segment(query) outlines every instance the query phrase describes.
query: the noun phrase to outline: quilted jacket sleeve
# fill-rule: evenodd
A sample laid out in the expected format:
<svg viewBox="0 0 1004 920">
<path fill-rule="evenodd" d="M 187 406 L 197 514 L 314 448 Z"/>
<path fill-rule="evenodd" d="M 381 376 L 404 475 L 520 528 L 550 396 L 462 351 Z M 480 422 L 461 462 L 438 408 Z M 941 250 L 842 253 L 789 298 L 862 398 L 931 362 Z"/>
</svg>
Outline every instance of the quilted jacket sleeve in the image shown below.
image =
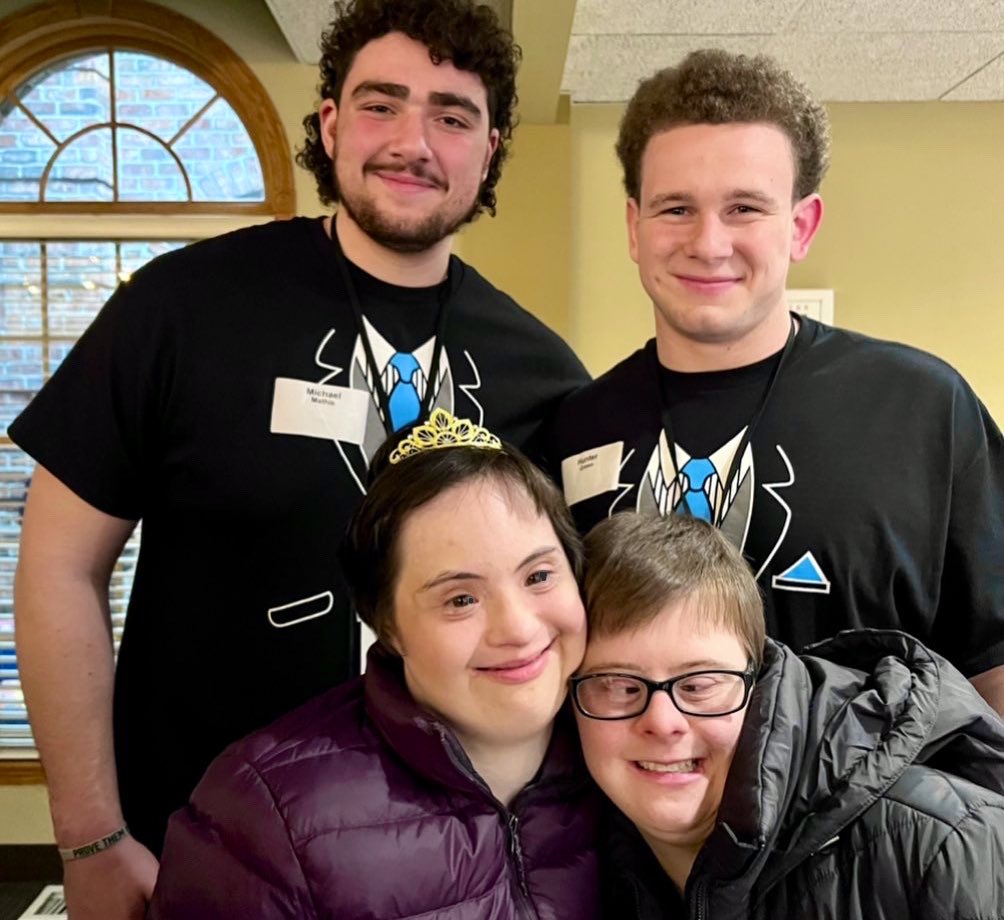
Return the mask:
<svg viewBox="0 0 1004 920">
<path fill-rule="evenodd" d="M 996 796 L 994 801 L 975 805 L 966 817 L 945 840 L 928 867 L 921 885 L 917 890 L 917 899 L 910 916 L 918 920 L 998 920 L 1004 916 L 1004 806 Z"/>
<path fill-rule="evenodd" d="M 259 920 L 308 920 L 317 916 L 281 810 L 266 782 L 254 767 L 228 751 L 215 760 L 193 794 L 189 805 L 175 813 L 170 820 L 158 880 L 147 920 L 212 920 L 250 916 Z"/>
</svg>

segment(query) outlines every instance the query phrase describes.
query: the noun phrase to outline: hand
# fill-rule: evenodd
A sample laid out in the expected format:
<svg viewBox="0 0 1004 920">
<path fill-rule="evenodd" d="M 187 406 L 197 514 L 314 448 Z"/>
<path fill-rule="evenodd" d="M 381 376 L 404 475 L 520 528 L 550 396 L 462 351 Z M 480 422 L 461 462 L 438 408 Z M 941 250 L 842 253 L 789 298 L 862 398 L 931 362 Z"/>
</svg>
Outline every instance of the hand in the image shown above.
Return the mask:
<svg viewBox="0 0 1004 920">
<path fill-rule="evenodd" d="M 148 849 L 130 836 L 109 849 L 90 857 L 68 862 L 64 865 L 64 888 L 69 920 L 143 920 L 156 880 L 159 865 L 157 860 Z"/>
</svg>

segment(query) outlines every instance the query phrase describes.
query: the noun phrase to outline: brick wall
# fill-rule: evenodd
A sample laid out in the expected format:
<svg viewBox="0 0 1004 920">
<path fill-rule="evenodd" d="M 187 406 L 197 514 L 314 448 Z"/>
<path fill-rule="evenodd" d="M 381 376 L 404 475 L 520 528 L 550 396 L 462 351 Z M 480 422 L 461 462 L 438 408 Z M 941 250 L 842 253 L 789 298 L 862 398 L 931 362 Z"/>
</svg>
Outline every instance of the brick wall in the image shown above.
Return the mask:
<svg viewBox="0 0 1004 920">
<path fill-rule="evenodd" d="M 0 118 L 0 199 L 19 201 L 39 200 L 41 179 L 49 161 L 54 159 L 44 197 L 48 201 L 110 201 L 116 199 L 126 201 L 264 201 L 264 184 L 260 165 L 249 135 L 230 105 L 201 79 L 165 59 L 131 52 L 115 52 L 111 58 L 105 54 L 74 58 L 45 69 L 22 84 L 17 93 L 21 105 L 44 127 L 44 131 L 20 108 L 7 106 L 6 117 Z M 115 107 L 111 105 L 110 77 L 113 67 L 116 87 Z M 112 148 L 118 146 L 118 176 Z"/>
</svg>

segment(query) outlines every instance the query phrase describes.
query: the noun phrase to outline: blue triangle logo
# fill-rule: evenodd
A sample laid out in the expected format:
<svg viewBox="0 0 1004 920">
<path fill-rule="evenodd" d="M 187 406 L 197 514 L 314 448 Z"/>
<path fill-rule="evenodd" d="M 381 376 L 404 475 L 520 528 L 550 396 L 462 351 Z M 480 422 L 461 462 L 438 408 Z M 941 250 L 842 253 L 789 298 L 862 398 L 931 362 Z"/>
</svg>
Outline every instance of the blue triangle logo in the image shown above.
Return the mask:
<svg viewBox="0 0 1004 920">
<path fill-rule="evenodd" d="M 831 585 L 811 551 L 808 551 L 787 569 L 772 578 L 772 587 L 776 589 L 817 593 L 829 593 Z"/>
</svg>

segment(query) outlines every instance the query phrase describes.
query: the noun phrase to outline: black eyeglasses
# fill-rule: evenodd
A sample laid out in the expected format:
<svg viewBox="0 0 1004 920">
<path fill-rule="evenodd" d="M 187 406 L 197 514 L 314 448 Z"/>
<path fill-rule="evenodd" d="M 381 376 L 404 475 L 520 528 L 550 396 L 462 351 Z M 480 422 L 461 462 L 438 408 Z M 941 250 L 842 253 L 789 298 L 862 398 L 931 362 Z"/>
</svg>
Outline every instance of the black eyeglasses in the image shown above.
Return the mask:
<svg viewBox="0 0 1004 920">
<path fill-rule="evenodd" d="M 724 716 L 741 710 L 746 704 L 755 681 L 754 665 L 751 661 L 744 671 L 726 670 L 711 670 L 690 672 L 659 683 L 640 676 L 617 673 L 595 673 L 570 679 L 571 693 L 576 708 L 585 717 L 601 720 L 616 720 L 636 717 L 645 712 L 655 691 L 665 691 L 679 711 L 687 715 L 702 717 Z"/>
</svg>

